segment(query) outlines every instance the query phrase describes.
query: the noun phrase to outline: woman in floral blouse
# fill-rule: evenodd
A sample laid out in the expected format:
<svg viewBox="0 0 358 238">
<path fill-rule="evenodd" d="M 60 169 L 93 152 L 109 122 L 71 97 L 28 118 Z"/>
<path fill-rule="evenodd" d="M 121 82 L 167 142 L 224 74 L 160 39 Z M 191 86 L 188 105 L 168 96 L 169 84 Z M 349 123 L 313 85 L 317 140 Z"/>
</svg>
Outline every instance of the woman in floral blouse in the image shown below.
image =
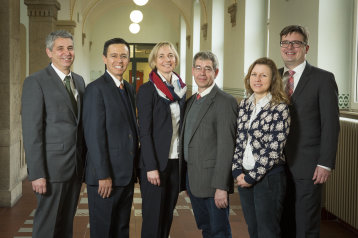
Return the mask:
<svg viewBox="0 0 358 238">
<path fill-rule="evenodd" d="M 280 227 L 280 223 L 286 186 L 286 177 L 284 169 L 285 159 L 283 154 L 283 150 L 289 130 L 290 120 L 288 105 L 289 101 L 283 89 L 282 81 L 276 66 L 272 60 L 267 58 L 259 58 L 250 67 L 244 81 L 247 94 L 247 98 L 241 101 L 238 110 L 236 147 L 233 160 L 232 171 L 233 176 L 237 181 L 241 203 L 245 219 L 248 225 L 249 234 L 251 238 L 258 238 L 262 237 L 269 238 L 276 238 L 281 237 Z"/>
</svg>

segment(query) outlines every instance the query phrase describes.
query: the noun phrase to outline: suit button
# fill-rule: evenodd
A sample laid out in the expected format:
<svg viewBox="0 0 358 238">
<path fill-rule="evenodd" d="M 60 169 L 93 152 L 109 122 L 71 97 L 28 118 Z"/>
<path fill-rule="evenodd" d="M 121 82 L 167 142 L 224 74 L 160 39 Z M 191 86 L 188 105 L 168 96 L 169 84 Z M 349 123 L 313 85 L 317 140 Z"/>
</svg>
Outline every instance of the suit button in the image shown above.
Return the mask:
<svg viewBox="0 0 358 238">
<path fill-rule="evenodd" d="M 133 156 L 133 152 L 130 152 L 130 155 Z"/>
<path fill-rule="evenodd" d="M 129 134 L 129 138 L 132 138 L 132 136 L 133 135 Z"/>
</svg>

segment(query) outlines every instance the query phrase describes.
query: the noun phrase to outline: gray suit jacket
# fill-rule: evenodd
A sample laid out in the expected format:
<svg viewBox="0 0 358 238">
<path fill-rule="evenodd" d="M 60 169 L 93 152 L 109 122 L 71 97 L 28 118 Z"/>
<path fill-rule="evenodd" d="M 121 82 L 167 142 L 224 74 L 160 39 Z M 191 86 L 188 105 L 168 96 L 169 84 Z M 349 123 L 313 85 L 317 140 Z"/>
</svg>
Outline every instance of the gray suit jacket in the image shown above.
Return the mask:
<svg viewBox="0 0 358 238">
<path fill-rule="evenodd" d="M 190 189 L 193 195 L 197 197 L 214 197 L 216 189 L 220 189 L 232 192 L 233 180 L 231 173 L 231 169 L 235 143 L 237 114 L 237 102 L 235 98 L 227 94 L 221 90 L 215 85 L 203 103 L 192 131 L 188 145 L 188 154 L 187 163 L 188 177 Z M 186 108 L 181 136 L 181 145 L 183 145 L 185 126 L 187 117 L 187 113 L 190 109 L 195 99 L 195 95 L 188 99 Z M 181 148 L 180 161 L 183 162 L 183 148 Z"/>
<path fill-rule="evenodd" d="M 82 100 L 85 87 L 84 81 L 82 77 L 72 72 L 72 76 L 76 88 L 78 92 L 77 103 L 78 110 L 77 117 L 73 109 L 69 95 L 61 80 L 50 64 L 48 67 L 27 77 L 24 82 L 22 97 L 22 119 L 23 137 L 27 163 L 29 180 L 35 180 L 39 178 L 45 178 L 50 182 L 65 182 L 70 180 L 75 172 L 80 179 L 83 175 L 84 155 L 85 146 L 84 143 L 83 130 L 81 125 L 82 107 Z"/>
</svg>

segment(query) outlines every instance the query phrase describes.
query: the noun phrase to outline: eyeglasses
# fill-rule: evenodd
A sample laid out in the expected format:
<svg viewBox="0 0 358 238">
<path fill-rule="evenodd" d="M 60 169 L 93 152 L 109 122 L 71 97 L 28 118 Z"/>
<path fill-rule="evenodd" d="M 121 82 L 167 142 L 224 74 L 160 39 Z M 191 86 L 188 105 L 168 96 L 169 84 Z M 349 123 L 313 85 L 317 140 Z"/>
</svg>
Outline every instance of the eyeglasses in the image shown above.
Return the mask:
<svg viewBox="0 0 358 238">
<path fill-rule="evenodd" d="M 288 46 L 291 45 L 295 48 L 299 48 L 303 45 L 308 45 L 304 42 L 300 41 L 280 41 L 280 46 L 284 48 L 290 47 Z"/>
<path fill-rule="evenodd" d="M 197 65 L 197 66 L 194 67 L 194 70 L 197 72 L 202 72 L 200 71 L 204 70 L 204 72 L 209 72 L 209 73 L 213 71 L 213 68 L 209 66 L 202 67 Z"/>
</svg>

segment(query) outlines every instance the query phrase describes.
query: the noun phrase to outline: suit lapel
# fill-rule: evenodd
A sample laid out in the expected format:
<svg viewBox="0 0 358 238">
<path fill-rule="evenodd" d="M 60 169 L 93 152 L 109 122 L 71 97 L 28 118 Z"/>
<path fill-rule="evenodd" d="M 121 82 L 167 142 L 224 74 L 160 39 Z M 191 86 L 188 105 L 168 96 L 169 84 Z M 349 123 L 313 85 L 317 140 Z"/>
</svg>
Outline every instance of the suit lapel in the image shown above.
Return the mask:
<svg viewBox="0 0 358 238">
<path fill-rule="evenodd" d="M 81 108 L 83 97 L 84 89 L 83 84 L 81 79 L 76 75 L 72 73 L 72 77 L 78 94 L 77 97 L 77 106 L 78 110 L 77 115 L 77 120 L 78 122 L 81 117 Z"/>
<path fill-rule="evenodd" d="M 68 107 L 69 107 L 77 121 L 75 110 L 74 112 L 74 110 L 71 101 L 70 96 L 65 87 L 61 79 L 52 67 L 50 64 L 47 68 L 48 71 L 50 75 L 50 78 L 54 84 L 56 86 L 63 96 L 65 102 Z"/>
<path fill-rule="evenodd" d="M 297 97 L 301 94 L 308 81 L 310 80 L 309 73 L 311 69 L 311 64 L 310 66 L 307 62 L 304 70 L 300 78 L 296 88 L 293 93 L 291 99 L 293 101 L 295 101 Z"/>
<path fill-rule="evenodd" d="M 111 76 L 106 72 L 105 73 L 105 80 L 107 83 L 109 90 L 109 92 L 114 98 L 119 107 L 119 109 L 121 113 L 121 115 L 125 115 L 126 119 L 127 118 L 126 122 L 129 124 L 130 121 L 132 121 L 129 117 L 128 113 L 127 112 L 126 106 L 123 101 L 122 97 L 120 94 L 119 89 L 116 85 Z M 130 124 L 129 126 L 131 126 Z"/>
<path fill-rule="evenodd" d="M 210 93 L 205 97 L 207 97 L 203 102 L 203 104 L 202 104 L 196 120 L 193 127 L 192 134 L 190 137 L 189 142 L 190 142 L 197 129 L 198 129 L 201 122 L 203 118 L 206 114 L 214 101 L 216 93 L 217 93 L 218 87 L 215 85 L 212 89 Z"/>
</svg>

